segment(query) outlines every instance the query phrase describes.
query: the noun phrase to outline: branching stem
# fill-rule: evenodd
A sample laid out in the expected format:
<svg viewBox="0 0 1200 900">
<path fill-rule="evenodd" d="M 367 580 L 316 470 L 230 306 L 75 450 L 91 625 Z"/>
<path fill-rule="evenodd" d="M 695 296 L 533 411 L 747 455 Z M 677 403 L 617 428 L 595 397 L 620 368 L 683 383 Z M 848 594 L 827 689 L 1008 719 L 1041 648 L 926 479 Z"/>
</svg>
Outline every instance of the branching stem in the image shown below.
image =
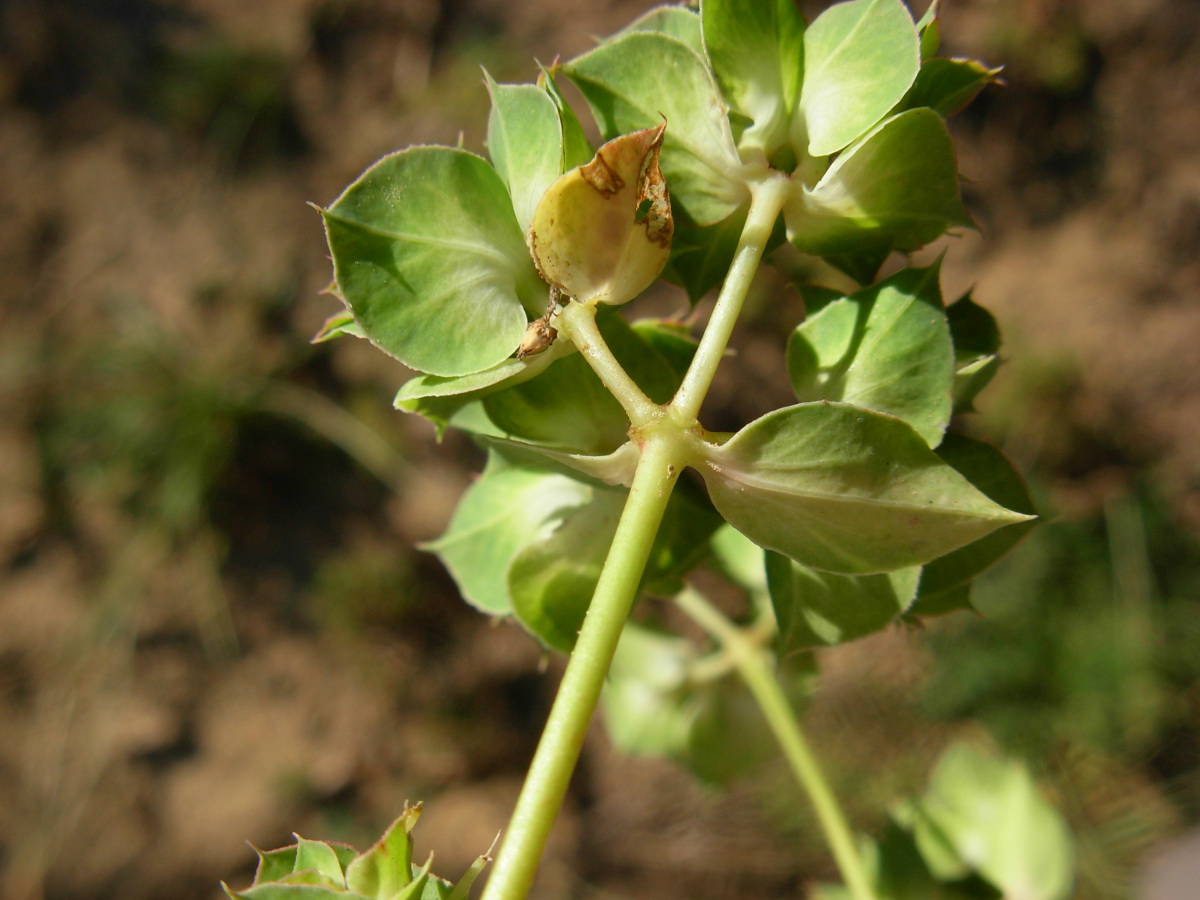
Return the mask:
<svg viewBox="0 0 1200 900">
<path fill-rule="evenodd" d="M 769 173 L 752 186 L 752 200 L 735 259 L 695 357 L 671 406 L 665 409 L 649 399 L 615 358 L 595 323 L 595 307 L 569 302 L 553 322 L 563 338 L 572 342 L 628 414 L 641 454 L 627 501 L 593 597 L 553 705 L 482 900 L 524 900 L 532 886 L 540 858 L 565 795 L 610 664 L 677 476 L 695 455 L 697 415 L 722 356 L 776 220 L 790 190 L 790 181 L 781 173 Z"/>
<path fill-rule="evenodd" d="M 773 661 L 769 652 L 727 618 L 694 589 L 686 589 L 676 597 L 676 604 L 722 646 L 758 704 L 798 782 L 809 797 L 843 879 L 854 900 L 876 900 L 876 896 L 851 830 L 801 730 L 796 716 L 773 672 Z"/>
</svg>

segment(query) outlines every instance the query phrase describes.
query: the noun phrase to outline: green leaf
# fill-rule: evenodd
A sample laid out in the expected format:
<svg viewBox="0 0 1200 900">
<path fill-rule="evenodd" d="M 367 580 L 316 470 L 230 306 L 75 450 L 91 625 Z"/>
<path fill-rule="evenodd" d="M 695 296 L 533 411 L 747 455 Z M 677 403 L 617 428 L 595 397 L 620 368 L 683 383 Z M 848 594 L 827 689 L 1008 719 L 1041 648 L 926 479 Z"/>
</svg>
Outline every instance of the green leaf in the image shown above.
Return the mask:
<svg viewBox="0 0 1200 900">
<path fill-rule="evenodd" d="M 900 420 L 847 404 L 822 401 L 783 408 L 756 420 L 719 447 L 709 447 L 700 467 L 715 507 L 734 527 L 763 547 L 781 552 L 812 568 L 848 574 L 872 574 L 922 564 L 1008 524 L 1029 518 L 993 503 L 935 455 L 912 428 Z"/>
<path fill-rule="evenodd" d="M 926 107 L 932 108 L 944 117 L 949 118 L 962 110 L 988 85 L 998 82 L 1001 68 L 989 68 L 975 60 L 934 58 L 924 62 L 915 82 L 898 105 L 898 110 Z"/>
<path fill-rule="evenodd" d="M 954 388 L 954 411 L 955 415 L 975 411 L 973 402 L 975 397 L 990 383 L 999 369 L 1001 360 L 998 356 L 992 355 L 977 358 L 959 365 L 955 373 Z"/>
<path fill-rule="evenodd" d="M 259 884 L 278 880 L 295 870 L 297 846 L 293 844 L 270 851 L 261 851 L 254 847 L 255 851 L 259 858 L 254 883 Z"/>
<path fill-rule="evenodd" d="M 1063 900 L 1070 895 L 1073 879 L 1073 841 L 1063 817 L 1040 793 L 1028 770 L 1017 761 L 1007 761 L 984 755 L 960 743 L 949 748 L 939 762 L 926 795 L 913 804 L 912 819 L 917 846 L 936 874 L 941 874 L 933 861 L 945 862 L 947 843 L 964 863 L 1000 889 L 1006 897 L 1018 897 L 1024 900 Z"/>
<path fill-rule="evenodd" d="M 627 441 L 610 454 L 600 456 L 566 453 L 541 446 L 488 435 L 477 435 L 481 444 L 490 449 L 494 450 L 515 465 L 550 472 L 555 472 L 600 487 L 630 486 L 640 454 L 636 445 L 631 441 Z"/>
<path fill-rule="evenodd" d="M 738 172 L 741 168 L 723 100 L 704 59 L 685 44 L 667 35 L 651 32 L 633 32 L 616 37 L 562 67 L 586 99 L 605 138 L 656 126 L 665 118 L 668 124 L 660 162 L 675 204 L 682 206 L 691 220 L 703 226 L 724 219 L 748 198 L 748 189 Z"/>
<path fill-rule="evenodd" d="M 704 42 L 713 71 L 726 99 L 734 110 L 752 120 L 753 125 L 744 131 L 739 142 L 740 147 L 761 150 L 768 158 L 787 142 L 791 115 L 798 99 L 804 70 L 804 21 L 792 0 L 702 0 L 701 9 Z"/>
<path fill-rule="evenodd" d="M 973 302 L 968 293 L 947 308 L 946 313 L 955 349 L 956 369 L 954 392 L 955 414 L 973 410 L 973 400 L 991 380 L 1000 365 L 999 352 L 1001 341 L 998 326 L 989 311 Z"/>
<path fill-rule="evenodd" d="M 421 810 L 419 806 L 407 808 L 388 828 L 376 843 L 347 866 L 346 873 L 346 883 L 350 889 L 373 898 L 390 898 L 412 882 L 412 853 L 413 847 L 411 831 Z"/>
<path fill-rule="evenodd" d="M 488 370 L 513 353 L 524 335 L 528 312 L 539 316 L 545 306 L 546 288 L 536 274 L 503 180 L 483 159 L 465 151 L 441 147 L 414 147 L 385 157 L 356 180 L 323 214 L 338 290 L 371 342 L 416 370 L 445 377 Z"/>
<path fill-rule="evenodd" d="M 778 752 L 759 707 L 741 681 L 731 676 L 718 681 L 693 679 L 692 668 L 705 662 L 690 641 L 631 622 L 624 628 L 601 698 L 607 730 L 615 746 L 629 754 L 672 758 L 684 764 L 705 781 L 719 783 L 749 771 Z M 777 677 L 795 708 L 811 694 L 815 669 L 812 659 L 798 657 L 782 662 Z"/>
<path fill-rule="evenodd" d="M 672 5 L 653 8 L 636 19 L 619 32 L 613 38 L 632 32 L 657 32 L 680 41 L 685 44 L 700 56 L 705 55 L 700 17 L 695 11 L 683 6 Z"/>
<path fill-rule="evenodd" d="M 954 355 L 938 282 L 940 263 L 926 269 L 905 269 L 882 282 L 826 306 L 795 329 L 788 342 L 787 363 L 793 387 L 800 401 L 824 399 L 844 401 L 893 415 L 906 421 L 933 447 L 940 442 L 951 415 L 951 394 L 954 378 Z"/>
<path fill-rule="evenodd" d="M 357 893 L 353 893 L 327 886 L 316 885 L 268 883 L 254 886 L 243 891 L 231 892 L 230 895 L 238 900 L 376 900 Z"/>
<path fill-rule="evenodd" d="M 536 206 L 548 188 L 563 172 L 563 137 L 558 108 L 550 94 L 539 86 L 525 84 L 498 84 L 485 72 L 486 82 L 492 102 L 487 131 L 487 147 L 496 170 L 508 188 L 518 225 L 522 234 L 527 233 Z"/>
<path fill-rule="evenodd" d="M 348 335 L 366 339 L 365 334 L 355 321 L 351 312 L 347 310 L 330 315 L 316 335 L 311 339 L 311 343 L 321 343 L 342 336 Z"/>
<path fill-rule="evenodd" d="M 457 883 L 451 887 L 450 891 L 446 893 L 439 889 L 439 900 L 467 900 L 472 885 L 485 867 L 492 859 L 491 853 L 494 845 L 486 853 L 482 854 L 475 859 L 464 874 L 460 877 Z M 436 879 L 439 883 L 446 884 L 442 879 Z"/>
<path fill-rule="evenodd" d="M 527 546 L 551 536 L 568 511 L 587 505 L 591 501 L 593 489 L 570 477 L 515 467 L 493 452 L 483 473 L 463 496 L 444 535 L 425 546 L 437 554 L 450 571 L 466 600 L 481 611 L 496 615 L 510 614 L 512 609 L 507 587 L 509 568 L 514 558 Z"/>
<path fill-rule="evenodd" d="M 943 119 L 933 110 L 923 108 L 906 111 L 886 121 L 854 146 L 840 154 L 814 188 L 797 190 L 784 210 L 790 240 L 803 252 L 824 256 L 916 249 L 941 235 L 951 225 L 971 225 L 959 196 L 954 148 Z"/>
<path fill-rule="evenodd" d="M 445 377 L 428 375 L 418 375 L 403 384 L 394 399 L 396 409 L 418 414 L 428 419 L 438 427 L 439 438 L 450 423 L 463 427 L 455 418 L 463 408 L 504 387 L 510 387 L 535 377 L 544 371 L 555 361 L 576 352 L 568 342 L 557 342 L 544 352 L 529 356 L 522 360 L 510 358 L 484 371 L 462 376 Z"/>
<path fill-rule="evenodd" d="M 868 285 L 874 281 L 880 269 L 892 251 L 887 245 L 859 250 L 851 250 L 841 253 L 824 255 L 824 260 L 862 285 Z"/>
<path fill-rule="evenodd" d="M 314 870 L 329 879 L 336 885 L 341 887 L 345 887 L 345 877 L 341 863 L 333 848 L 326 843 L 303 839 L 297 834 L 297 850 L 294 871 Z"/>
<path fill-rule="evenodd" d="M 723 282 L 732 264 L 749 209 L 748 204 L 742 206 L 721 221 L 707 226 L 686 226 L 678 220 L 670 260 L 663 274 L 665 279 L 684 288 L 693 305 Z"/>
<path fill-rule="evenodd" d="M 822 158 L 843 149 L 874 126 L 901 99 L 916 77 L 920 66 L 918 35 L 910 15 L 900 0 L 854 0 L 827 8 L 804 33 L 804 75 L 799 107 L 808 134 L 808 154 Z"/>
<path fill-rule="evenodd" d="M 509 572 L 509 589 L 514 613 L 523 626 L 547 646 L 566 652 L 572 649 L 594 591 L 627 495 L 620 491 L 596 490 L 586 506 L 567 512 L 561 524 L 553 533 L 541 540 L 527 545 L 514 557 Z"/>
<path fill-rule="evenodd" d="M 562 94 L 552 73 L 542 67 L 537 84 L 544 89 L 554 103 L 558 111 L 562 137 L 562 154 L 560 171 L 565 172 L 589 162 L 594 157 L 594 150 L 587 138 L 580 122 L 574 111 Z"/>
<path fill-rule="evenodd" d="M 731 526 L 724 524 L 714 534 L 712 540 L 712 548 L 714 556 L 722 572 L 736 584 L 752 595 L 764 593 L 768 590 L 764 551 L 759 547 Z"/>
<path fill-rule="evenodd" d="M 548 646 L 568 652 L 573 648 L 628 495 L 626 490 L 596 488 L 587 506 L 565 513 L 561 526 L 546 538 L 526 546 L 514 559 L 509 572 L 509 590 L 515 615 L 527 629 Z M 652 546 L 642 580 L 642 588 L 658 593 L 673 593 L 681 588 L 678 579 L 706 556 L 708 540 L 721 521 L 701 491 L 689 482 L 681 482 L 673 493 Z"/>
<path fill-rule="evenodd" d="M 1009 553 L 1036 525 L 1034 505 L 1022 478 L 1001 451 L 986 443 L 950 433 L 937 450 L 937 454 L 990 499 L 1005 507 L 1032 516 L 1028 520 L 1008 525 L 926 565 L 923 571 L 918 599 L 912 611 L 916 615 L 939 614 L 949 602 L 954 609 L 964 598 L 961 592 L 977 577 Z"/>
<path fill-rule="evenodd" d="M 502 435 L 557 450 L 588 455 L 608 454 L 621 446 L 628 438 L 629 421 L 623 409 L 580 354 L 573 354 L 560 359 L 532 378 L 513 382 L 500 391 L 491 393 L 482 400 L 485 410 Z M 614 311 L 598 314 L 597 324 L 610 349 L 629 375 L 654 402 L 664 403 L 669 400 L 678 386 L 679 379 L 665 359 L 649 345 Z"/>
<path fill-rule="evenodd" d="M 939 592 L 923 597 L 919 595 L 906 613 L 906 619 L 915 620 L 946 615 L 959 611 L 977 611 L 971 599 L 972 585 L 966 584 L 956 588 Z"/>
<path fill-rule="evenodd" d="M 681 759 L 685 753 L 689 731 L 694 715 L 685 702 L 689 681 L 689 671 L 698 654 L 694 645 L 686 639 L 653 630 L 631 621 L 624 628 L 601 695 L 601 703 L 607 732 L 614 745 L 626 754 Z"/>
<path fill-rule="evenodd" d="M 881 630 L 897 619 L 914 601 L 921 567 L 910 567 L 883 574 L 867 575 L 841 575 L 818 571 L 799 564 L 780 554 L 768 552 L 766 566 L 768 584 L 779 627 L 779 653 L 784 654 L 816 647 L 841 644 Z"/>
<path fill-rule="evenodd" d="M 940 47 L 940 21 L 939 0 L 932 0 L 926 11 L 916 25 L 920 41 L 921 58 L 923 62 L 928 60 L 936 55 Z"/>
<path fill-rule="evenodd" d="M 673 376 L 672 395 L 678 386 L 691 363 L 699 343 L 693 338 L 689 327 L 685 322 L 669 319 L 640 319 L 633 322 L 631 326 L 638 336 L 650 346 L 668 364 Z"/>
<path fill-rule="evenodd" d="M 598 455 L 610 453 L 626 441 L 629 424 L 623 409 L 603 385 L 580 354 L 573 354 L 558 361 L 541 376 L 489 396 L 483 400 L 483 405 L 491 421 L 504 436 L 562 451 L 583 454 Z"/>
</svg>

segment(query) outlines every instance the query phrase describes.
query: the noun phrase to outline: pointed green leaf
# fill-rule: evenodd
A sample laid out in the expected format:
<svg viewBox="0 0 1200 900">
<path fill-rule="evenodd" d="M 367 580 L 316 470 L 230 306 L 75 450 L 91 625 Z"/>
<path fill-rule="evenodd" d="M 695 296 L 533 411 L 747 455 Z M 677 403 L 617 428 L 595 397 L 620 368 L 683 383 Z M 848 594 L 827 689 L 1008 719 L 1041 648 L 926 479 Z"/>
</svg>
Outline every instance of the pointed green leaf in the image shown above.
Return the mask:
<svg viewBox="0 0 1200 900">
<path fill-rule="evenodd" d="M 977 358 L 959 365 L 955 373 L 954 388 L 954 414 L 974 412 L 974 399 L 992 380 L 1000 367 L 1000 358 L 994 354 Z"/>
<path fill-rule="evenodd" d="M 790 239 L 803 252 L 825 256 L 915 249 L 939 237 L 949 226 L 971 224 L 960 201 L 954 147 L 941 117 L 931 109 L 922 108 L 907 111 L 891 118 L 837 158 L 814 188 L 798 190 L 784 210 Z"/>
<path fill-rule="evenodd" d="M 337 337 L 348 335 L 366 339 L 365 334 L 355 321 L 352 313 L 346 309 L 329 317 L 318 332 L 311 340 L 312 343 L 320 343 L 331 340 Z"/>
<path fill-rule="evenodd" d="M 861 285 L 870 285 L 875 279 L 880 269 L 891 252 L 891 248 L 886 246 L 854 250 L 848 250 L 842 253 L 823 255 L 824 261 L 848 275 Z"/>
<path fill-rule="evenodd" d="M 903 418 L 933 447 L 939 443 L 951 416 L 951 393 L 954 377 L 954 355 L 938 282 L 939 264 L 925 269 L 905 269 L 886 280 L 824 307 L 797 327 L 788 341 L 787 356 L 789 374 L 797 397 L 802 401 L 823 399 L 844 401 Z"/>
<path fill-rule="evenodd" d="M 440 900 L 440 894 L 437 890 L 435 883 L 440 880 L 431 874 L 432 853 L 422 868 L 413 874 L 412 881 L 391 897 L 390 900 Z"/>
<path fill-rule="evenodd" d="M 1036 525 L 1034 505 L 1022 478 L 1000 450 L 986 443 L 950 433 L 936 451 L 938 455 L 983 493 L 1002 506 L 1032 516 L 1029 520 L 1008 525 L 926 565 L 922 575 L 919 596 L 912 612 L 919 615 L 933 614 L 947 603 L 939 597 L 953 593 L 955 603 L 969 583 L 1009 553 Z"/>
<path fill-rule="evenodd" d="M 495 615 L 509 614 L 512 610 L 507 588 L 509 568 L 514 558 L 527 546 L 551 536 L 568 511 L 584 506 L 591 500 L 593 489 L 566 476 L 514 467 L 492 452 L 484 472 L 463 496 L 444 535 L 425 546 L 437 554 L 450 571 L 466 600 L 480 610 Z"/>
<path fill-rule="evenodd" d="M 903 96 L 917 76 L 920 63 L 918 34 L 908 11 L 899 0 L 854 0 L 832 6 L 813 21 L 804 35 L 804 75 L 799 107 L 809 136 L 808 153 L 817 158 L 840 151 L 874 126 Z"/>
<path fill-rule="evenodd" d="M 563 171 L 563 137 L 558 108 L 550 95 L 543 88 L 528 84 L 498 84 L 485 73 L 492 104 L 488 122 L 487 147 L 496 170 L 508 188 L 518 225 L 522 234 L 527 233 L 535 207 L 545 192 Z"/>
<path fill-rule="evenodd" d="M 680 41 L 685 44 L 700 56 L 704 56 L 704 49 L 700 17 L 695 11 L 684 6 L 673 5 L 653 8 L 637 18 L 614 36 L 613 39 L 630 32 L 657 32 Z"/>
<path fill-rule="evenodd" d="M 1072 893 L 1074 848 L 1071 834 L 1061 814 L 1041 794 L 1027 769 L 1019 763 L 986 756 L 962 744 L 955 744 L 940 759 L 926 794 L 915 803 L 914 830 L 917 845 L 927 861 L 945 858 L 944 845 L 948 842 L 964 863 L 1000 889 L 1005 896 L 1034 900 L 1063 900 Z"/>
<path fill-rule="evenodd" d="M 349 864 L 346 869 L 346 884 L 351 889 L 372 898 L 390 898 L 412 882 L 412 839 L 410 834 L 420 810 L 419 806 L 408 807 L 388 828 L 375 844 Z"/>
<path fill-rule="evenodd" d="M 987 85 L 998 82 L 1001 68 L 988 68 L 976 60 L 935 58 L 925 61 L 916 80 L 899 104 L 898 110 L 929 106 L 947 119 L 964 109 Z"/>
<path fill-rule="evenodd" d="M 297 851 L 297 846 L 293 844 L 270 851 L 262 851 L 254 848 L 259 859 L 254 882 L 258 884 L 275 881 L 294 871 Z"/>
<path fill-rule="evenodd" d="M 940 21 L 939 0 L 932 0 L 926 11 L 916 25 L 920 40 L 921 59 L 925 61 L 934 57 L 940 48 Z"/>
<path fill-rule="evenodd" d="M 542 373 L 555 361 L 576 352 L 574 347 L 567 342 L 554 342 L 546 351 L 522 359 L 510 358 L 484 371 L 462 376 L 445 377 L 428 375 L 418 375 L 403 384 L 394 399 L 396 409 L 418 414 L 434 423 L 438 427 L 439 437 L 451 423 L 464 430 L 474 431 L 478 425 L 485 425 L 483 433 L 499 433 L 485 418 L 483 422 L 459 422 L 458 413 L 471 404 L 476 404 L 489 394 L 527 381 Z"/>
<path fill-rule="evenodd" d="M 606 139 L 658 125 L 665 117 L 668 125 L 660 162 L 675 204 L 681 205 L 693 222 L 703 225 L 723 220 L 748 198 L 748 189 L 739 175 L 740 164 L 723 100 L 704 59 L 684 43 L 660 33 L 634 32 L 616 37 L 562 67 L 586 99 Z"/>
<path fill-rule="evenodd" d="M 898 419 L 847 404 L 822 401 L 780 409 L 756 420 L 719 447 L 710 447 L 700 467 L 716 509 L 733 525 L 761 546 L 781 552 L 812 568 L 849 574 L 885 572 L 928 562 L 1003 526 L 1029 517 L 1001 508 L 978 491 L 949 466 L 940 460 L 910 426 Z"/>
<path fill-rule="evenodd" d="M 297 835 L 297 848 L 294 871 L 315 870 L 339 886 L 345 887 L 345 878 L 341 863 L 333 848 L 326 843 L 304 839 Z"/>
<path fill-rule="evenodd" d="M 779 627 L 779 653 L 784 654 L 816 647 L 841 644 L 884 629 L 901 615 L 914 601 L 921 567 L 910 567 L 883 574 L 865 575 L 842 575 L 813 570 L 777 553 L 768 553 L 766 567 L 769 588 Z"/>
<path fill-rule="evenodd" d="M 480 442 L 486 447 L 498 453 L 517 466 L 562 474 L 598 487 L 630 487 L 640 454 L 636 444 L 631 441 L 627 441 L 610 454 L 599 456 L 567 453 L 550 449 L 543 446 L 486 435 L 477 435 Z"/>
<path fill-rule="evenodd" d="M 485 160 L 464 151 L 441 147 L 414 147 L 385 157 L 356 180 L 323 215 L 338 289 L 371 342 L 417 371 L 444 376 L 462 375 L 489 369 L 513 353 L 524 335 L 528 312 L 541 315 L 547 290 L 536 274 L 503 181 Z"/>
<path fill-rule="evenodd" d="M 492 853 L 495 843 L 493 847 L 475 859 L 464 874 L 460 877 L 457 883 L 453 885 L 448 893 L 443 893 L 439 890 L 440 900 L 467 900 L 471 888 L 480 873 L 492 859 Z M 437 879 L 440 883 L 443 879 Z"/>
<path fill-rule="evenodd" d="M 910 622 L 929 617 L 936 617 L 959 611 L 977 611 L 971 599 L 972 584 L 968 584 L 922 597 L 918 595 L 913 604 L 906 612 L 905 616 Z"/>
<path fill-rule="evenodd" d="M 731 108 L 752 120 L 753 124 L 742 133 L 739 147 L 759 149 L 769 158 L 787 141 L 791 113 L 797 101 L 804 68 L 804 22 L 793 0 L 703 0 L 701 11 L 705 47 L 716 78 Z"/>
<path fill-rule="evenodd" d="M 542 68 L 537 84 L 545 90 L 557 108 L 561 130 L 562 153 L 560 171 L 565 172 L 589 162 L 594 157 L 594 149 L 588 140 L 577 116 L 562 94 L 552 72 Z"/>
<path fill-rule="evenodd" d="M 994 318 L 986 309 L 974 303 L 969 292 L 945 310 L 955 348 L 956 368 L 954 395 L 955 413 L 972 411 L 974 399 L 991 380 L 999 366 L 1000 333 Z"/>
</svg>

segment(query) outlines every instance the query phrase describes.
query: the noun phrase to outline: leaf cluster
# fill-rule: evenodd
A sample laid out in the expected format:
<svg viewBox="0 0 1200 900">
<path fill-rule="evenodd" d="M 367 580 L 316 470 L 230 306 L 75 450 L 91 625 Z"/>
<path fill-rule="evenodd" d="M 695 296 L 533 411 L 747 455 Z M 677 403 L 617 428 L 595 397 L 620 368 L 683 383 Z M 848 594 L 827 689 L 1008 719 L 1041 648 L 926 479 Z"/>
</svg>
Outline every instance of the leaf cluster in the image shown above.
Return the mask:
<svg viewBox="0 0 1200 900">
<path fill-rule="evenodd" d="M 476 860 L 456 885 L 431 874 L 432 857 L 422 866 L 414 868 L 412 830 L 420 815 L 421 805 L 407 806 L 373 846 L 361 853 L 345 844 L 307 840 L 296 835 L 296 843 L 272 851 L 258 851 L 259 861 L 253 884 L 245 890 L 235 891 L 225 885 L 225 891 L 230 900 L 465 900 L 475 879 L 490 859 L 485 853 Z"/>
<path fill-rule="evenodd" d="M 618 310 L 661 276 L 682 285 L 694 302 L 727 276 L 763 183 L 784 183 L 767 248 L 785 241 L 840 268 L 864 286 L 850 293 L 806 287 L 807 318 L 787 336 L 787 372 L 798 401 L 728 434 L 709 433 L 694 421 L 680 435 L 693 474 L 677 482 L 641 580 L 641 592 L 670 597 L 736 528 L 744 543 L 736 553 L 756 575 L 732 578 L 752 595 L 765 640 L 782 661 L 810 648 L 853 640 L 896 621 L 969 607 L 970 581 L 1008 551 L 1031 526 L 1034 510 L 1019 475 L 997 449 L 947 431 L 953 417 L 968 411 L 999 365 L 999 333 L 992 318 L 968 296 L 944 303 L 937 263 L 874 281 L 889 254 L 913 250 L 970 221 L 961 203 L 955 155 L 945 121 L 997 75 L 976 61 L 938 58 L 937 4 L 917 23 L 900 0 L 849 0 L 806 23 L 791 0 L 702 0 L 698 9 L 660 6 L 579 57 L 542 72 L 535 85 L 489 85 L 488 160 L 461 148 L 414 147 L 386 156 L 322 211 L 334 263 L 333 293 L 347 306 L 321 334 L 362 336 L 419 373 L 398 391 L 396 407 L 469 432 L 488 448 L 488 466 L 464 496 L 445 534 L 429 545 L 450 569 L 467 601 L 490 615 L 514 617 L 547 647 L 571 650 L 616 530 L 647 428 L 571 340 L 555 339 L 564 305 L 594 308 L 599 341 L 657 416 L 666 417 L 699 349 L 688 329 L 676 321 L 627 321 Z M 712 667 L 699 652 L 669 636 L 631 627 L 615 665 L 610 696 L 619 742 L 635 750 L 673 754 L 718 779 L 727 753 L 692 753 L 743 701 L 697 673 Z M 595 152 L 557 83 L 565 76 L 580 90 L 605 143 Z M 800 695 L 806 673 L 782 667 L 791 694 Z"/>
</svg>

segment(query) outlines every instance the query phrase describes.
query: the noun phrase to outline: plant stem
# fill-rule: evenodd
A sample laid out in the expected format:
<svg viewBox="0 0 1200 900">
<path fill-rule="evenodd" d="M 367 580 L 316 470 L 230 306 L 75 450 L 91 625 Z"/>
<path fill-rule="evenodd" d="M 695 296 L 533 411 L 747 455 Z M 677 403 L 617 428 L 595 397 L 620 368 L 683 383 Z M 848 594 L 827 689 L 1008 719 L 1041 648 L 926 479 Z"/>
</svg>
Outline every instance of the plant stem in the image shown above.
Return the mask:
<svg viewBox="0 0 1200 900">
<path fill-rule="evenodd" d="M 674 418 L 682 424 L 695 421 L 723 355 L 770 236 L 792 186 L 790 179 L 781 173 L 773 172 L 751 186 L 751 203 L 731 268 L 722 286 L 719 296 L 692 362 L 670 406 Z"/>
<path fill-rule="evenodd" d="M 608 389 L 622 406 L 634 427 L 640 427 L 662 418 L 662 408 L 649 399 L 626 372 L 607 345 L 595 321 L 596 306 L 569 301 L 554 321 L 562 336 L 573 343 Z"/>
<path fill-rule="evenodd" d="M 629 495 L 595 591 L 524 784 L 503 843 L 483 895 L 483 900 L 523 900 L 530 891 L 543 850 L 565 794 L 622 630 L 632 604 L 656 534 L 678 473 L 683 469 L 681 444 L 669 434 L 649 436 L 645 441 Z"/>
<path fill-rule="evenodd" d="M 803 735 L 793 709 L 774 675 L 771 655 L 693 589 L 687 588 L 676 597 L 677 605 L 721 644 L 754 697 L 778 742 L 799 784 L 808 795 L 845 884 L 855 900 L 877 900 L 852 832 L 843 813 Z"/>
</svg>

